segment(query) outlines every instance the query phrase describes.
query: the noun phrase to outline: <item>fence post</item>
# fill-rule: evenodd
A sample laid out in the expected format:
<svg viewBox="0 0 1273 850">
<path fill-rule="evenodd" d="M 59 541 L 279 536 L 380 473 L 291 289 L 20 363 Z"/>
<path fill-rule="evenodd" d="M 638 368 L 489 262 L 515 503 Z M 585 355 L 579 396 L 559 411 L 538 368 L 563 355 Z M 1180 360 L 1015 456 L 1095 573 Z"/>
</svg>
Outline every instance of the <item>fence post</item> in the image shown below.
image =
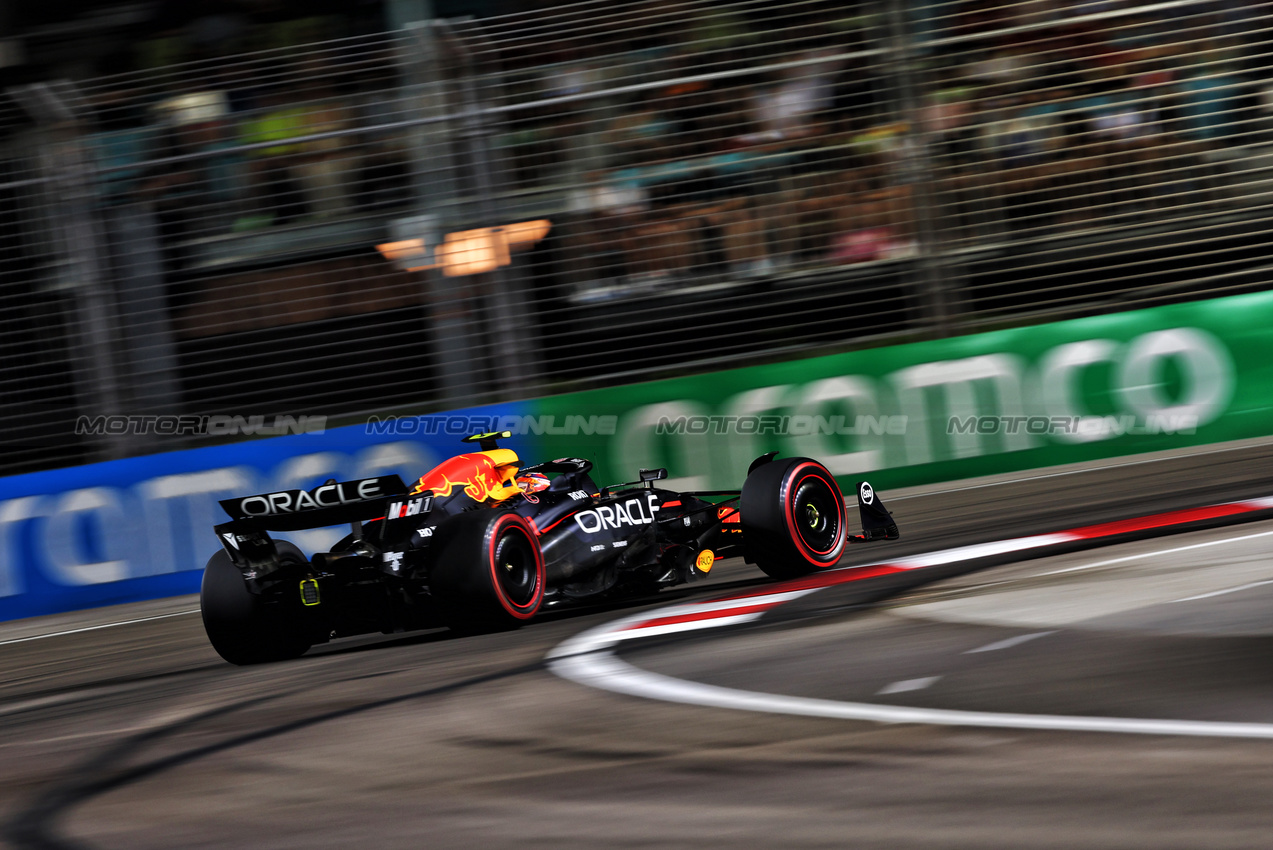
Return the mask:
<svg viewBox="0 0 1273 850">
<path fill-rule="evenodd" d="M 135 200 L 117 205 L 102 216 L 112 265 L 112 274 L 120 347 L 120 364 L 126 376 L 130 412 L 169 415 L 181 412 L 182 397 L 178 354 L 170 316 L 170 307 L 166 290 L 167 277 L 161 247 L 157 213 L 147 201 Z M 152 435 L 136 441 L 139 448 L 158 439 Z"/>
<path fill-rule="evenodd" d="M 440 234 L 455 227 L 457 199 L 456 171 L 448 138 L 453 131 L 450 120 L 440 120 L 451 114 L 446 94 L 444 72 L 438 53 L 436 21 L 414 21 L 406 24 L 406 40 L 398 58 L 404 79 L 404 100 L 411 112 L 430 120 L 419 123 L 409 131 L 413 217 L 427 217 L 437 225 L 430 233 L 430 248 L 435 248 Z M 470 402 L 483 388 L 478 326 L 464 280 L 446 277 L 438 270 L 419 272 L 424 297 L 426 322 L 443 404 L 452 408 Z"/>
<path fill-rule="evenodd" d="M 908 4 L 903 0 L 884 0 L 889 47 L 884 53 L 895 83 L 901 117 L 907 126 L 901 157 L 903 182 L 911 188 L 911 204 L 914 211 L 920 283 L 926 323 L 934 336 L 941 338 L 953 333 L 952 294 L 956 285 L 939 224 L 940 211 L 937 206 L 937 194 L 934 190 L 935 174 L 930 152 L 930 131 L 924 120 L 921 84 L 912 29 L 907 19 Z"/>
<path fill-rule="evenodd" d="M 518 269 L 515 257 L 510 265 L 482 274 L 486 284 L 482 286 L 483 314 L 489 359 L 496 390 L 501 400 L 509 400 L 526 394 L 538 375 L 537 358 L 528 319 L 532 306 L 528 297 L 526 276 Z M 512 223 L 504 220 L 505 214 L 495 202 L 495 194 L 502 176 L 500 165 L 491 154 L 492 119 L 477 89 L 478 68 L 465 34 L 450 33 L 460 64 L 458 79 L 462 116 L 458 136 L 469 170 L 468 183 L 474 195 L 473 215 L 486 228 Z"/>
<path fill-rule="evenodd" d="M 101 229 L 94 211 L 92 162 L 85 152 L 82 132 L 71 104 L 77 99 L 67 83 L 35 83 L 9 91 L 38 126 L 37 170 L 43 179 L 45 224 L 48 228 L 56 266 L 45 286 L 50 290 L 70 292 L 71 305 L 69 344 L 79 412 L 91 416 L 115 416 L 123 413 L 122 392 L 116 354 L 119 332 L 114 303 L 104 279 L 105 254 Z M 127 455 L 127 435 L 107 433 L 99 438 L 94 450 L 97 459 L 111 459 Z"/>
</svg>

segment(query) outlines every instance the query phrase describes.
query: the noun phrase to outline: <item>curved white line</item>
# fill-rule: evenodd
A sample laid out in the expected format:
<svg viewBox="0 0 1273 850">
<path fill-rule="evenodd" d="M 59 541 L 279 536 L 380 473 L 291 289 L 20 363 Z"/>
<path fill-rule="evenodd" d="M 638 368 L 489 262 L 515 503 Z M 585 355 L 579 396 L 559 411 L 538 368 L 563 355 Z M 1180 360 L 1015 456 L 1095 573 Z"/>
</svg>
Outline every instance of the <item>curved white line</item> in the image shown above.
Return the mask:
<svg viewBox="0 0 1273 850">
<path fill-rule="evenodd" d="M 561 643 L 547 655 L 548 668 L 559 676 L 587 686 L 631 696 L 719 708 L 884 723 L 910 723 L 991 728 L 1257 739 L 1273 739 L 1273 724 L 1253 723 L 979 712 L 805 698 L 727 688 L 668 677 L 637 668 L 614 655 L 613 649 L 623 641 L 659 634 L 730 625 L 759 619 L 761 613 L 729 615 L 731 608 L 760 603 L 779 604 L 824 588 L 805 588 L 798 591 L 778 591 L 749 598 L 680 604 L 637 614 L 587 630 Z M 1063 542 L 1070 536 L 1063 533 L 958 548 L 900 560 L 895 565 L 910 569 Z M 716 612 L 726 615 L 687 622 L 648 626 L 644 625 L 672 615 Z M 1192 549 L 1217 543 L 1213 541 L 1176 549 Z M 1268 532 L 1224 540 L 1265 536 Z M 1097 563 L 1097 565 L 1142 557 L 1135 557 Z"/>
<path fill-rule="evenodd" d="M 685 704 L 758 712 L 893 724 L 903 723 L 1009 729 L 1257 739 L 1273 739 L 1273 724 L 1022 714 L 951 710 L 850 702 L 768 694 L 699 683 L 669 677 L 636 668 L 605 650 L 551 659 L 548 666 L 557 675 L 580 684 L 620 694 Z"/>
</svg>

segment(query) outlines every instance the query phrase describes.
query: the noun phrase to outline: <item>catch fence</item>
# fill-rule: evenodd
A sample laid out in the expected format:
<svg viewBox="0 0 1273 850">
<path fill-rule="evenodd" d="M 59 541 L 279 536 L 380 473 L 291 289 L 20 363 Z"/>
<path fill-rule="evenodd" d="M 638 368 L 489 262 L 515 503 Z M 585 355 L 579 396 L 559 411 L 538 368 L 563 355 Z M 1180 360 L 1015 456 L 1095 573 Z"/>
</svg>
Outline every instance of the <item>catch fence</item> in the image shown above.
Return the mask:
<svg viewBox="0 0 1273 850">
<path fill-rule="evenodd" d="M 9 91 L 0 112 L 0 473 L 192 445 L 214 437 L 159 431 L 145 416 L 325 416 L 329 426 L 378 414 L 422 412 L 851 347 L 1264 288 L 1273 162 L 1267 7 L 1254 3 L 881 3 L 652 0 L 584 3 L 499 18 L 418 23 L 405 30 L 78 82 L 56 81 Z M 122 430 L 100 424 L 143 416 Z"/>
</svg>

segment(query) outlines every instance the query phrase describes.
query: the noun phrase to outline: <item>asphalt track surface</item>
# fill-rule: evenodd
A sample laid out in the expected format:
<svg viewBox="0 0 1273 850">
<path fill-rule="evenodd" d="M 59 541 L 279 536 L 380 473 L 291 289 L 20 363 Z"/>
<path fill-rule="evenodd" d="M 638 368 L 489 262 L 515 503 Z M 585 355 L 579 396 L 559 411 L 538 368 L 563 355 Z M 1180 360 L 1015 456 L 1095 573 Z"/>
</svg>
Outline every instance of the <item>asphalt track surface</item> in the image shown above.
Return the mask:
<svg viewBox="0 0 1273 850">
<path fill-rule="evenodd" d="M 572 636 L 642 610 L 764 586 L 767 580 L 746 564 L 723 562 L 710 580 L 638 605 L 547 616 L 515 633 L 456 638 L 444 631 L 340 641 L 287 664 L 234 669 L 212 653 L 189 599 L 0 626 L 0 837 L 12 847 L 574 847 L 1257 848 L 1273 846 L 1273 741 L 1240 738 L 1053 731 L 813 718 L 680 704 L 587 688 L 547 670 L 545 656 Z M 1183 720 L 1200 723 L 1273 724 L 1273 523 L 1264 519 L 1015 562 L 910 590 L 870 605 L 848 587 L 815 592 L 755 624 L 634 644 L 619 655 L 626 664 L 681 681 L 830 701 L 964 711 Z M 889 503 L 904 533 L 900 542 L 852 549 L 859 562 L 1272 493 L 1273 446 L 1254 444 L 1183 456 L 1138 458 L 1117 468 L 1076 468 L 899 494 Z"/>
</svg>

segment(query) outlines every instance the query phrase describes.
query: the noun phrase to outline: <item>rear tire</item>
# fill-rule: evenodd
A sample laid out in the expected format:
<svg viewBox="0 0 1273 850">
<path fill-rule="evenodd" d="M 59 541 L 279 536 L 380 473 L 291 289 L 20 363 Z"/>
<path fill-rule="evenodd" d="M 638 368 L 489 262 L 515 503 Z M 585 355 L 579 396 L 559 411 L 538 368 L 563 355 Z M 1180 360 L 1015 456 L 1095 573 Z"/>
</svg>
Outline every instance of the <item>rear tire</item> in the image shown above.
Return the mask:
<svg viewBox="0 0 1273 850">
<path fill-rule="evenodd" d="M 846 510 L 843 497 L 833 476 L 822 464 L 808 458 L 794 458 L 770 462 L 755 469 L 744 482 L 740 504 L 740 514 L 746 557 L 772 578 L 781 580 L 795 578 L 834 566 L 842 556 L 847 540 Z"/>
<path fill-rule="evenodd" d="M 546 578 L 544 562 L 535 531 L 526 519 L 515 513 L 481 510 L 461 514 L 439 528 L 440 539 L 435 541 L 437 552 L 430 575 L 430 591 L 438 603 L 440 616 L 452 630 L 469 633 L 517 628 L 537 613 L 543 600 Z"/>
<path fill-rule="evenodd" d="M 200 598 L 201 612 L 205 630 L 213 647 L 221 657 L 232 664 L 245 665 L 292 659 L 300 656 L 310 648 L 311 643 L 290 611 L 284 599 L 275 604 L 269 604 L 258 595 L 250 592 L 239 569 L 224 550 L 219 550 L 209 560 L 202 579 Z M 298 547 L 285 541 L 275 543 L 280 563 L 303 565 L 307 562 Z"/>
</svg>

